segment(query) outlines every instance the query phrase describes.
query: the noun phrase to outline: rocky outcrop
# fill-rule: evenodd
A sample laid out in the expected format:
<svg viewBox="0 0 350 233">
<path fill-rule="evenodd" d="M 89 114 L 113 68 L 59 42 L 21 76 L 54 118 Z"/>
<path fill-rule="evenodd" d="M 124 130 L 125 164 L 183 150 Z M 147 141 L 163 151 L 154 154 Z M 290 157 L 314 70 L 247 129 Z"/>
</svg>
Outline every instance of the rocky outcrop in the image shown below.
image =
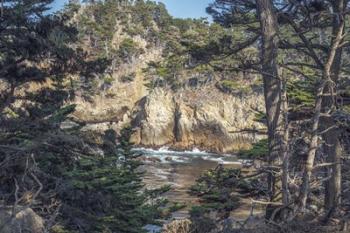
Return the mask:
<svg viewBox="0 0 350 233">
<path fill-rule="evenodd" d="M 97 82 L 98 90 L 96 94 L 91 96 L 88 100 L 83 96 L 84 92 L 82 91 L 75 93 L 75 100 L 72 102 L 77 104 L 76 110 L 73 117 L 77 120 L 93 124 L 98 124 L 106 122 L 112 122 L 117 123 L 129 118 L 129 115 L 135 105 L 135 103 L 148 94 L 148 91 L 145 85 L 146 83 L 142 70 L 147 67 L 148 62 L 152 61 L 156 61 L 160 59 L 162 52 L 162 48 L 154 48 L 146 50 L 147 43 L 139 37 L 134 37 L 133 40 L 143 48 L 146 52 L 128 63 L 123 64 L 110 70 L 109 74 L 105 74 L 110 80 L 108 84 L 104 83 L 102 79 L 94 80 Z M 124 38 L 123 36 L 119 35 L 119 37 Z M 128 77 L 127 81 L 124 77 Z M 76 77 L 75 77 L 75 79 L 81 79 Z"/>
<path fill-rule="evenodd" d="M 0 232 L 3 233 L 19 233 L 23 232 L 38 233 L 43 233 L 44 231 L 44 223 L 43 219 L 39 216 L 30 208 L 25 208 L 18 210 L 14 217 L 13 215 L 12 217 L 12 208 L 10 207 L 4 207 L 0 209 Z"/>
<path fill-rule="evenodd" d="M 263 129 L 264 125 L 255 121 L 256 112 L 264 112 L 263 94 L 256 92 L 241 95 L 222 92 L 214 85 L 187 87 L 175 92 L 164 87 L 149 91 L 144 86 L 144 81 L 141 74 L 137 74 L 135 80 L 125 83 L 121 82 L 117 77 L 112 86 L 107 90 L 94 97 L 92 101 L 86 101 L 78 96 L 75 101 L 77 107 L 74 118 L 87 123 L 83 130 L 101 132 L 112 128 L 118 132 L 127 125 L 131 125 L 135 130 L 132 140 L 135 144 L 150 147 L 168 146 L 174 149 L 191 149 L 195 147 L 204 150 L 219 152 L 228 152 L 246 148 L 262 137 L 249 132 L 245 129 Z M 106 92 L 111 93 L 106 96 Z"/>
<path fill-rule="evenodd" d="M 169 93 L 160 90 L 160 94 L 155 94 L 147 96 L 140 100 L 135 109 L 132 122 L 132 126 L 136 131 L 136 132 L 132 139 L 134 143 L 149 146 L 160 146 L 170 144 L 174 141 L 174 135 L 173 130 L 175 125 L 174 118 L 174 113 L 175 109 L 174 107 L 173 96 Z"/>
<path fill-rule="evenodd" d="M 147 49 L 147 43 L 140 38 L 134 36 L 133 40 L 144 49 L 145 53 L 128 63 L 111 70 L 109 80 L 113 80 L 107 86 L 103 83 L 99 83 L 99 90 L 97 94 L 89 96 L 89 100 L 85 99 L 83 93 L 76 93 L 73 103 L 77 105 L 73 118 L 77 121 L 87 123 L 83 130 L 102 132 L 108 129 L 113 129 L 118 132 L 127 125 L 131 125 L 135 130 L 132 140 L 135 144 L 151 147 L 169 146 L 175 149 L 190 149 L 196 147 L 200 149 L 219 152 L 235 151 L 249 146 L 260 138 L 256 135 L 243 130 L 248 129 L 262 129 L 263 125 L 254 121 L 256 110 L 263 111 L 263 98 L 261 93 L 253 92 L 242 95 L 222 92 L 218 89 L 213 76 L 208 77 L 184 72 L 181 79 L 182 87 L 176 92 L 163 86 L 150 91 L 144 86 L 149 81 L 142 70 L 147 67 L 147 63 L 162 60 L 162 48 Z M 133 73 L 133 80 L 122 78 L 128 76 Z M 114 38 L 124 38 L 120 33 Z M 115 40 L 117 44 L 121 41 Z"/>
<path fill-rule="evenodd" d="M 262 124 L 255 121 L 256 110 L 262 111 L 263 106 L 263 97 L 259 94 L 254 94 L 242 97 L 225 94 L 214 88 L 206 88 L 194 90 L 187 90 L 175 93 L 161 89 L 157 89 L 141 100 L 134 112 L 132 124 L 136 131 L 132 139 L 134 143 L 146 146 L 154 147 L 158 147 L 166 145 L 176 149 L 189 149 L 195 147 L 212 151 L 227 152 L 249 147 L 251 143 L 257 141 L 260 137 L 252 133 L 245 133 L 244 129 L 261 129 L 265 127 Z"/>
</svg>

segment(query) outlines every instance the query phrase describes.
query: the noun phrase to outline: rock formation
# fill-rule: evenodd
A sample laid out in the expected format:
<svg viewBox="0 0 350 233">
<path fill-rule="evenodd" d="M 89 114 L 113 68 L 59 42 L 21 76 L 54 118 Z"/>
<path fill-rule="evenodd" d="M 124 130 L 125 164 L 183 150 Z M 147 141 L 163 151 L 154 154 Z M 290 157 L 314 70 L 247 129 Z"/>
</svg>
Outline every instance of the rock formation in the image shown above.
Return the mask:
<svg viewBox="0 0 350 233">
<path fill-rule="evenodd" d="M 39 233 L 44 233 L 44 222 L 42 218 L 38 215 L 30 208 L 22 207 L 17 207 L 22 209 L 16 211 L 15 216 L 12 216 L 12 207 L 3 207 L 0 211 L 0 233 L 18 233 L 22 232 Z"/>
<path fill-rule="evenodd" d="M 145 146 L 158 147 L 166 145 L 176 149 L 190 149 L 196 147 L 204 150 L 224 152 L 233 151 L 247 147 L 253 142 L 258 141 L 258 136 L 252 133 L 245 133 L 244 129 L 260 129 L 264 127 L 263 125 L 254 121 L 255 115 L 254 109 L 261 110 L 263 103 L 263 99 L 257 93 L 247 98 L 241 98 L 225 94 L 213 88 L 204 88 L 195 90 L 186 90 L 176 93 L 168 92 L 161 89 L 156 89 L 139 102 L 132 120 L 132 125 L 136 131 L 133 138 L 134 143 Z"/>
<path fill-rule="evenodd" d="M 85 121 L 89 123 L 84 130 L 102 131 L 111 128 L 118 131 L 127 125 L 131 125 L 135 131 L 132 139 L 135 144 L 150 147 L 168 146 L 174 149 L 191 149 L 195 147 L 204 150 L 220 152 L 227 152 L 249 147 L 251 143 L 259 140 L 260 136 L 244 131 L 248 129 L 263 129 L 264 125 L 255 121 L 256 112 L 263 111 L 263 99 L 261 93 L 251 93 L 242 96 L 224 93 L 212 85 L 194 88 L 186 88 L 177 92 L 164 88 L 156 88 L 150 91 L 142 90 L 139 94 L 134 87 L 143 80 L 139 79 L 129 83 L 127 87 L 117 82 L 112 88 L 117 96 L 109 97 L 99 95 L 93 98 L 93 103 L 87 102 L 76 99 L 77 110 L 74 116 L 81 121 Z"/>
<path fill-rule="evenodd" d="M 264 103 L 262 93 L 250 90 L 244 93 L 236 94 L 228 93 L 218 87 L 214 75 L 203 74 L 186 71 L 177 77 L 181 87 L 175 91 L 165 84 L 157 87 L 146 88 L 145 84 L 150 81 L 144 71 L 150 62 L 156 63 L 162 61 L 164 48 L 160 46 L 154 46 L 137 35 L 131 39 L 142 48 L 143 53 L 126 63 L 110 69 L 108 73 L 110 81 L 107 86 L 101 78 L 97 79 L 98 92 L 93 95 L 89 95 L 88 101 L 84 96 L 84 92 L 79 90 L 73 103 L 77 105 L 73 118 L 77 121 L 87 123 L 83 130 L 101 132 L 107 129 L 112 128 L 118 132 L 127 125 L 131 125 L 135 130 L 132 140 L 136 144 L 148 147 L 155 147 L 168 146 L 174 149 L 191 149 L 195 147 L 205 150 L 220 152 L 234 151 L 247 147 L 259 139 L 259 136 L 247 132 L 246 129 L 260 129 L 264 128 L 263 124 L 259 123 L 254 120 L 257 112 L 263 112 Z M 114 41 L 117 45 L 126 35 L 116 30 L 114 37 Z M 246 78 L 241 78 L 237 83 L 247 82 Z M 162 78 L 157 76 L 151 79 L 155 80 Z M 124 79 L 132 74 L 132 78 Z"/>
</svg>

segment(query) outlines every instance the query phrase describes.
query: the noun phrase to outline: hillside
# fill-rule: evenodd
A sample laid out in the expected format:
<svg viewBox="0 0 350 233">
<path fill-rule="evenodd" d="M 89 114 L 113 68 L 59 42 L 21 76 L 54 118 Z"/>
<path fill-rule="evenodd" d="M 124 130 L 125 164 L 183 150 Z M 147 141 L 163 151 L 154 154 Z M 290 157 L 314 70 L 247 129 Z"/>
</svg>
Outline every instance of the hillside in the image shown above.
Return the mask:
<svg viewBox="0 0 350 233">
<path fill-rule="evenodd" d="M 87 123 L 86 130 L 96 130 L 102 132 L 110 127 L 118 132 L 126 125 L 130 125 L 136 131 L 131 139 L 139 146 L 156 147 L 167 146 L 177 149 L 184 150 L 196 147 L 204 150 L 220 152 L 236 151 L 240 149 L 249 147 L 252 142 L 256 142 L 261 136 L 250 133 L 256 130 L 264 130 L 264 125 L 255 121 L 255 116 L 264 109 L 261 87 L 256 76 L 244 74 L 240 72 L 222 72 L 209 65 L 196 62 L 191 54 L 209 44 L 220 46 L 221 40 L 211 35 L 229 32 L 217 24 L 209 24 L 204 20 L 178 19 L 171 17 L 162 3 L 145 2 L 123 5 L 112 1 L 82 6 L 75 14 L 73 24 L 78 25 L 80 37 L 79 44 L 88 55 L 89 59 L 99 58 L 107 60 L 109 64 L 105 70 L 90 77 L 73 77 L 76 96 L 72 103 L 77 104 L 76 111 L 73 115 L 73 120 L 82 123 Z"/>
</svg>

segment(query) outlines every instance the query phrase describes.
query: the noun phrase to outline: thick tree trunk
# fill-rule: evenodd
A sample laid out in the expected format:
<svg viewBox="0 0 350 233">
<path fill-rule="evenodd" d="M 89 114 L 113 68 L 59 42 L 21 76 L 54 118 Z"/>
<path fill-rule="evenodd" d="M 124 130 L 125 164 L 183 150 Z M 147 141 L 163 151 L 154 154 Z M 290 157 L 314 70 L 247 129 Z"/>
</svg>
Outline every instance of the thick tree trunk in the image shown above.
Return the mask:
<svg viewBox="0 0 350 233">
<path fill-rule="evenodd" d="M 333 129 L 323 135 L 325 142 L 325 151 L 328 157 L 328 162 L 333 164 L 329 170 L 328 168 L 328 176 L 331 178 L 326 182 L 325 197 L 325 209 L 327 213 L 331 211 L 334 213 L 337 212 L 337 208 L 341 201 L 341 158 L 342 152 L 341 145 L 339 139 L 339 134 L 338 129 Z M 326 125 L 331 127 L 330 124 L 326 124 Z"/>
<path fill-rule="evenodd" d="M 271 166 L 282 153 L 283 131 L 284 126 L 281 111 L 282 103 L 281 99 L 282 87 L 282 81 L 279 77 L 278 72 L 277 58 L 278 54 L 278 26 L 276 17 L 271 0 L 256 0 L 261 29 L 262 38 L 261 51 L 261 58 L 262 72 L 264 87 L 265 104 L 267 119 L 269 150 L 269 163 Z M 275 192 L 275 176 L 274 171 L 271 171 L 268 180 L 270 198 L 273 199 Z"/>
<path fill-rule="evenodd" d="M 342 151 L 339 139 L 339 129 L 335 127 L 335 122 L 331 118 L 326 116 L 322 120 L 323 130 L 326 130 L 323 136 L 325 143 L 325 152 L 327 156 L 327 162 L 335 164 L 328 170 L 328 175 L 331 179 L 326 182 L 325 203 L 325 209 L 329 214 L 332 210 L 336 210 L 341 200 L 340 198 L 341 192 L 341 159 Z M 332 35 L 334 39 L 336 39 L 336 35 L 339 30 L 345 30 L 340 28 L 345 26 L 343 21 L 346 21 L 340 15 L 344 13 L 348 0 L 338 0 L 333 2 L 334 14 Z M 335 105 L 336 102 L 335 97 L 336 90 L 334 85 L 327 85 L 325 90 L 324 103 L 324 112 L 331 112 Z M 331 78 L 335 85 L 336 84 L 339 79 L 339 75 L 341 67 L 342 57 L 342 48 L 337 48 L 331 70 Z"/>
</svg>

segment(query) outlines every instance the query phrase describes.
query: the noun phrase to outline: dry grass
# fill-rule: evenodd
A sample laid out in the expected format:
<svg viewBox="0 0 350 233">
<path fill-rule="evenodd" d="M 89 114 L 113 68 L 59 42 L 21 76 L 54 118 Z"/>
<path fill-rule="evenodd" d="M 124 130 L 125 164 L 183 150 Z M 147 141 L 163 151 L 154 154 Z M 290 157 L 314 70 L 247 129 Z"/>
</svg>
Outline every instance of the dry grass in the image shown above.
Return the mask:
<svg viewBox="0 0 350 233">
<path fill-rule="evenodd" d="M 262 223 L 258 224 L 251 228 L 247 229 L 238 229 L 224 230 L 224 231 L 216 229 L 217 230 L 210 231 L 210 233 L 350 233 L 350 231 L 339 231 L 339 226 L 321 226 L 320 224 L 307 222 L 303 221 L 296 221 L 291 223 L 282 225 L 275 225 Z M 164 227 L 163 233 L 188 233 L 199 232 L 192 229 L 192 222 L 189 220 L 175 220 Z"/>
<path fill-rule="evenodd" d="M 165 226 L 163 231 L 161 232 L 164 233 L 191 233 L 191 227 L 192 223 L 190 220 L 184 219 L 186 220 L 177 220 L 173 221 Z"/>
</svg>

